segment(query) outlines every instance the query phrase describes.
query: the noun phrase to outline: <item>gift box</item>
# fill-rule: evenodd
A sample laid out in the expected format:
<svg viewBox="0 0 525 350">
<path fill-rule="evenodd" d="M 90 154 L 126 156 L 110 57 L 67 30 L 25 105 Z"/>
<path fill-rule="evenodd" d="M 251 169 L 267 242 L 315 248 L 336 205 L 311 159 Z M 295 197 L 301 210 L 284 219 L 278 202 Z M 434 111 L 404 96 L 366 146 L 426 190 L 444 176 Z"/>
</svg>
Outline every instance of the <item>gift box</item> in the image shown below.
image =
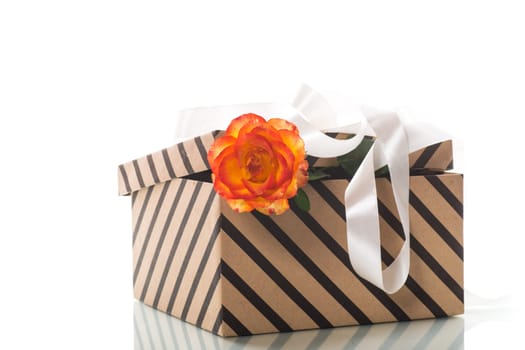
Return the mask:
<svg viewBox="0 0 525 350">
<path fill-rule="evenodd" d="M 119 166 L 119 195 L 131 195 L 133 240 L 134 296 L 145 304 L 218 335 L 233 336 L 444 317 L 463 313 L 463 253 L 462 218 L 463 175 L 445 171 L 452 168 L 452 141 L 439 142 L 410 153 L 410 271 L 404 286 L 396 293 L 388 294 L 357 275 L 350 264 L 346 237 L 344 192 L 349 180 L 342 177 L 309 182 L 303 189 L 310 199 L 311 209 L 305 212 L 290 200 L 291 208 L 285 214 L 268 216 L 255 211 L 241 214 L 234 212 L 216 192 L 211 182 L 207 151 L 221 132 L 213 131 Z M 381 234 L 381 255 L 384 267 L 390 265 L 403 243 L 402 227 L 397 212 L 389 177 L 376 178 Z M 308 157 L 310 167 L 324 167 L 334 165 L 334 160 Z"/>
</svg>

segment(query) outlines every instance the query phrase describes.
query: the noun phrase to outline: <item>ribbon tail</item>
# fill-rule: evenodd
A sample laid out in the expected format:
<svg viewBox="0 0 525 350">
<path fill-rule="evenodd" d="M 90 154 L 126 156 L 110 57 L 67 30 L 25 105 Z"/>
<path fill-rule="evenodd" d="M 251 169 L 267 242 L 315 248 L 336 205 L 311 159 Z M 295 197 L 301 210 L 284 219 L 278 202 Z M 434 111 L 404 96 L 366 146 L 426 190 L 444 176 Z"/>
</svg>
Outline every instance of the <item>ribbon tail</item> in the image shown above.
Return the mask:
<svg viewBox="0 0 525 350">
<path fill-rule="evenodd" d="M 367 154 L 356 173 L 350 182 L 345 192 L 346 219 L 348 251 L 350 261 L 355 270 L 359 275 L 387 293 L 396 293 L 404 284 L 408 276 L 410 263 L 409 212 L 409 189 L 408 144 L 404 130 L 397 115 L 392 113 L 373 114 L 369 112 L 366 117 L 377 137 L 376 141 Z M 398 255 L 390 266 L 382 270 L 378 201 L 375 177 L 375 168 L 384 163 L 389 166 L 392 186 L 395 201 L 404 233 L 405 241 Z"/>
</svg>

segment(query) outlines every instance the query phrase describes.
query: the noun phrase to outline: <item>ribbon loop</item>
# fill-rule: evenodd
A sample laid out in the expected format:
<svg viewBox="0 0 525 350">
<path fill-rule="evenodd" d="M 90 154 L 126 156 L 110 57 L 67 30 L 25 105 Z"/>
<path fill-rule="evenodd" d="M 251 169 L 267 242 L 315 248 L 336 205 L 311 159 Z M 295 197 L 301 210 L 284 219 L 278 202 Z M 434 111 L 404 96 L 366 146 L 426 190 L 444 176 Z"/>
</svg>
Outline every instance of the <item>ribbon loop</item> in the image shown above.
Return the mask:
<svg viewBox="0 0 525 350">
<path fill-rule="evenodd" d="M 362 135 L 365 130 L 377 138 L 345 190 L 346 223 L 348 251 L 350 261 L 354 269 L 359 275 L 387 293 L 395 293 L 403 286 L 408 276 L 410 260 L 409 217 L 409 168 L 408 159 L 409 151 L 407 137 L 399 117 L 395 113 L 379 111 L 368 107 L 363 107 L 362 112 L 365 118 L 361 122 L 360 130 L 358 134 L 362 139 Z M 405 240 L 398 255 L 386 269 L 382 270 L 379 215 L 375 177 L 375 169 L 379 168 L 388 165 L 395 200 L 403 230 Z M 309 88 L 303 85 L 298 96 L 305 96 L 308 103 L 301 103 L 300 97 L 295 99 L 296 106 L 328 105 L 320 94 L 312 92 L 308 93 Z M 347 129 L 356 127 L 347 125 Z M 302 111 L 305 115 L 308 110 Z M 319 145 L 318 141 L 313 142 Z"/>
</svg>

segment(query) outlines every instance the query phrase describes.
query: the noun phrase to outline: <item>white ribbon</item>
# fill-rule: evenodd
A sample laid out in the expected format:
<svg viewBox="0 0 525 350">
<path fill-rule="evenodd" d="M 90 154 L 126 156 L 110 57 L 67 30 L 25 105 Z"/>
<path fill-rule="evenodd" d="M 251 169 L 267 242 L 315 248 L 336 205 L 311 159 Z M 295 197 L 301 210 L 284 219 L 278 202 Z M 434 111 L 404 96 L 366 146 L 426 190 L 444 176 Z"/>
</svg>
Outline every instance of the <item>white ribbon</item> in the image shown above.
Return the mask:
<svg viewBox="0 0 525 350">
<path fill-rule="evenodd" d="M 182 110 L 176 124 L 176 136 L 180 138 L 190 138 L 214 130 L 224 130 L 234 117 L 247 113 L 254 113 L 267 117 L 276 117 L 287 119 L 296 124 L 305 143 L 307 154 L 322 158 L 330 158 L 343 155 L 355 149 L 366 135 L 376 136 L 376 140 L 346 189 L 345 196 L 347 239 L 349 258 L 354 269 L 359 275 L 387 293 L 395 293 L 403 286 L 408 276 L 410 263 L 409 214 L 409 172 L 408 155 L 411 150 L 447 139 L 442 133 L 433 133 L 428 137 L 421 139 L 422 128 L 415 126 L 404 128 L 397 114 L 362 107 L 358 116 L 361 122 L 340 126 L 340 120 L 348 121 L 350 115 L 338 115 L 323 96 L 307 86 L 303 86 L 293 104 L 266 103 L 197 108 Z M 383 270 L 381 260 L 381 248 L 375 170 L 388 164 L 395 201 L 404 233 L 405 241 L 398 255 L 390 266 Z M 348 140 L 337 140 L 322 133 L 326 130 L 351 133 L 356 135 Z"/>
</svg>

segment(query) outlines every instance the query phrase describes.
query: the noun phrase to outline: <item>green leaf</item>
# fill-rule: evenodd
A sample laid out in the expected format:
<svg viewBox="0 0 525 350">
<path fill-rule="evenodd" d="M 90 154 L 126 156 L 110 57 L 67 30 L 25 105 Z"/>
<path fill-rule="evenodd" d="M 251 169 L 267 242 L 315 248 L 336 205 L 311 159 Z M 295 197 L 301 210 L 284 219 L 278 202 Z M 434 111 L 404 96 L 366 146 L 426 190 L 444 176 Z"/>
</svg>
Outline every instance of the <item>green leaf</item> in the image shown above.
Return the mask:
<svg viewBox="0 0 525 350">
<path fill-rule="evenodd" d="M 380 168 L 375 171 L 375 176 L 376 178 L 385 177 L 389 177 L 390 174 L 389 171 L 388 165 L 386 165 Z"/>
<path fill-rule="evenodd" d="M 317 168 L 309 168 L 308 171 L 308 181 L 314 181 L 330 177 L 330 175 L 326 173 L 321 169 Z"/>
<path fill-rule="evenodd" d="M 301 209 L 306 212 L 310 210 L 310 202 L 308 197 L 306 193 L 302 189 L 298 189 L 296 196 L 294 197 L 294 201 L 300 209 Z"/>
<path fill-rule="evenodd" d="M 374 143 L 374 139 L 366 137 L 362 141 L 358 147 L 352 151 L 348 153 L 337 158 L 338 163 L 342 167 L 349 177 L 353 177 L 368 152 Z"/>
</svg>

